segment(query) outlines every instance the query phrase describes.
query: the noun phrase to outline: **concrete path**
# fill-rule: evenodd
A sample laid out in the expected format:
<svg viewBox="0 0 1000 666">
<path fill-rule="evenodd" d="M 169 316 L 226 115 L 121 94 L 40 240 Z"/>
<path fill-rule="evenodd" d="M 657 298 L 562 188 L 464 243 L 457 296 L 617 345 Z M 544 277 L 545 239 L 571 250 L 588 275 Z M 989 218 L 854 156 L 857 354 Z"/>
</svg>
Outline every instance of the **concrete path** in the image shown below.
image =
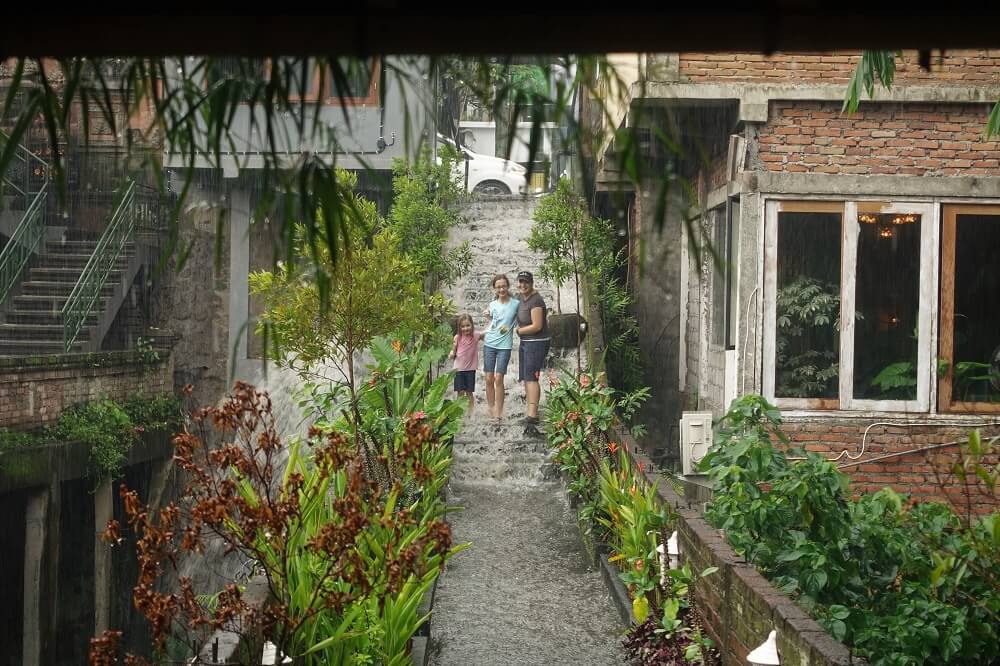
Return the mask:
<svg viewBox="0 0 1000 666">
<path fill-rule="evenodd" d="M 449 515 L 455 543 L 472 542 L 472 547 L 452 559 L 439 582 L 433 610 L 430 663 L 440 666 L 598 665 L 623 663 L 620 641 L 624 630 L 598 571 L 588 566 L 577 533 L 575 513 L 570 507 L 543 440 L 523 437 L 524 396 L 516 381 L 517 355 L 515 348 L 506 382 L 508 393 L 506 422 L 498 427 L 487 422 L 482 370 L 477 373 L 477 405 L 455 443 L 455 459 L 448 491 L 449 503 L 463 509 Z M 448 294 L 481 325 L 480 313 L 494 296 L 488 282 L 494 273 L 506 273 L 512 280 L 519 270 L 529 269 L 537 275 L 538 259 L 523 244 L 529 233 L 535 200 L 480 201 L 466 208 L 467 222 L 454 231 L 450 243 L 470 242 L 474 259 L 472 274 Z M 536 284 L 548 304 L 555 304 L 552 290 Z M 572 302 L 563 291 L 563 303 Z"/>
</svg>

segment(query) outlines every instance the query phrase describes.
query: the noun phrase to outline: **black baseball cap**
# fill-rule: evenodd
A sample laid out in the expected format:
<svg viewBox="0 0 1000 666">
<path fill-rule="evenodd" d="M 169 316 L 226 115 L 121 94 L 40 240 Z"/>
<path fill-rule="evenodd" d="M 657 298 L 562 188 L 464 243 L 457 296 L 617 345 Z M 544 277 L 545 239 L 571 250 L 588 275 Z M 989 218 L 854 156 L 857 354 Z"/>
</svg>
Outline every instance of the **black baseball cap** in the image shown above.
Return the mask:
<svg viewBox="0 0 1000 666">
<path fill-rule="evenodd" d="M 526 271 L 522 271 L 517 274 L 517 281 L 524 281 L 529 283 L 533 283 L 533 276 L 531 272 Z"/>
</svg>

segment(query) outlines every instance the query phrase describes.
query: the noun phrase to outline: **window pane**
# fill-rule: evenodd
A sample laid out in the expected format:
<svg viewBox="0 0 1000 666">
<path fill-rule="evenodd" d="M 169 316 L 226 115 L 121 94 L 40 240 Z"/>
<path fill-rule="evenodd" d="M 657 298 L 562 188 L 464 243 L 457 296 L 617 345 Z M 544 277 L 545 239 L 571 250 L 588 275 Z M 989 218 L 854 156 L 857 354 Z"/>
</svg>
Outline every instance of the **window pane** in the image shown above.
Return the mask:
<svg viewBox="0 0 1000 666">
<path fill-rule="evenodd" d="M 917 398 L 917 363 L 918 345 L 917 334 L 919 305 L 921 216 L 914 214 L 890 214 L 861 212 L 858 216 L 859 227 L 856 274 L 855 355 L 853 396 L 859 399 L 912 400 Z"/>
<path fill-rule="evenodd" d="M 737 287 L 737 266 L 739 258 L 740 198 L 730 199 L 729 216 L 729 226 L 727 242 L 729 250 L 728 254 L 729 264 L 727 306 L 727 347 L 735 349 L 737 334 L 737 311 L 739 307 Z"/>
<path fill-rule="evenodd" d="M 775 397 L 816 398 L 837 398 L 839 383 L 839 344 L 841 215 L 837 213 L 788 213 L 778 214 L 778 248 L 777 271 Z"/>
<path fill-rule="evenodd" d="M 952 400 L 967 402 L 1000 402 L 1000 377 L 994 376 L 991 381 L 990 365 L 1000 354 L 1000 272 L 997 268 L 997 257 L 1000 250 L 1000 215 L 967 215 L 956 215 L 954 319 L 954 364 Z"/>
<path fill-rule="evenodd" d="M 283 85 L 287 87 L 290 96 L 294 98 L 301 97 L 309 98 L 315 94 L 315 79 L 316 69 L 313 59 L 305 60 L 298 58 L 280 58 L 275 61 L 278 67 L 277 74 Z M 303 74 L 305 78 L 305 85 L 303 88 Z"/>
<path fill-rule="evenodd" d="M 372 63 L 370 59 L 363 59 L 344 57 L 336 60 L 339 66 L 339 72 L 335 72 L 333 67 L 330 68 L 328 79 L 328 96 L 332 98 L 360 98 L 367 97 L 371 86 L 373 73 Z"/>
<path fill-rule="evenodd" d="M 722 347 L 725 343 L 725 320 L 727 265 L 728 260 L 727 245 L 727 221 L 724 209 L 716 209 L 710 213 L 714 229 L 712 244 L 714 254 L 709 255 L 713 267 L 712 287 L 713 285 L 712 302 L 713 313 L 712 320 L 712 343 Z"/>
</svg>

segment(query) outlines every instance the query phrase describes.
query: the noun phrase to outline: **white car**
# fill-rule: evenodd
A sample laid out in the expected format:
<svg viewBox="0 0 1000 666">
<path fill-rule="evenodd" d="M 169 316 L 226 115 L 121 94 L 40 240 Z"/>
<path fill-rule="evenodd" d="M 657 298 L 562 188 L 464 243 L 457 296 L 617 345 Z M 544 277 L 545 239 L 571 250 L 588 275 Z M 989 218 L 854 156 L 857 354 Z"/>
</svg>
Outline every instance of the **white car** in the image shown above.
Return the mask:
<svg viewBox="0 0 1000 666">
<path fill-rule="evenodd" d="M 467 163 L 468 167 L 468 182 L 465 187 L 467 191 L 491 195 L 508 195 L 514 193 L 524 194 L 527 190 L 527 171 L 525 167 L 515 162 L 505 159 L 476 153 L 465 147 L 459 147 L 459 153 L 466 159 L 461 159 L 455 164 L 454 172 L 460 183 L 465 183 Z M 454 141 L 439 134 L 438 139 L 440 143 L 445 143 L 456 149 Z"/>
</svg>

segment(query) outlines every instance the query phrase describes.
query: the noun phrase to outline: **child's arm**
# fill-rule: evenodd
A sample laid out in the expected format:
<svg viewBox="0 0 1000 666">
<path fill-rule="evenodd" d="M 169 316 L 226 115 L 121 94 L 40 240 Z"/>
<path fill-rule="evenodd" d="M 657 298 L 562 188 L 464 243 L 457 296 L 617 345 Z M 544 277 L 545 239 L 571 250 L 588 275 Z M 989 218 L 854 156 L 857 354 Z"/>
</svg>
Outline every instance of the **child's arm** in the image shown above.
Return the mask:
<svg viewBox="0 0 1000 666">
<path fill-rule="evenodd" d="M 452 348 L 449 354 L 449 358 L 454 359 L 457 353 L 457 349 L 458 335 L 454 335 Z"/>
</svg>

